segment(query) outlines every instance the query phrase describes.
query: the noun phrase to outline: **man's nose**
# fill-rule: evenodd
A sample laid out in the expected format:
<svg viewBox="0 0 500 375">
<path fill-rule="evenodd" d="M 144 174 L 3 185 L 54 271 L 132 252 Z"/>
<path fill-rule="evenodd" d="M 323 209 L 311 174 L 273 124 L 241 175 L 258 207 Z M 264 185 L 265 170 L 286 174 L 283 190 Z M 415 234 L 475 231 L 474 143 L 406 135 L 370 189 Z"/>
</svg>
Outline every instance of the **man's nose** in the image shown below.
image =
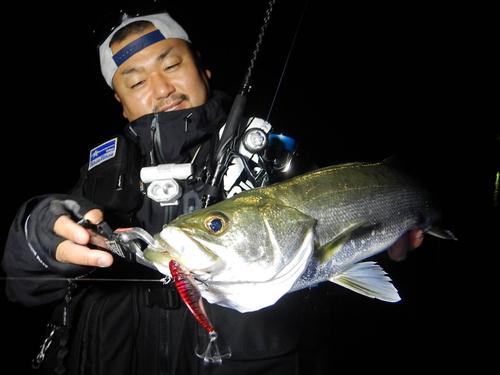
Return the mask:
<svg viewBox="0 0 500 375">
<path fill-rule="evenodd" d="M 156 98 L 161 98 L 168 97 L 171 93 L 175 91 L 175 87 L 174 86 L 166 77 L 159 75 L 153 77 L 153 92 Z"/>
</svg>

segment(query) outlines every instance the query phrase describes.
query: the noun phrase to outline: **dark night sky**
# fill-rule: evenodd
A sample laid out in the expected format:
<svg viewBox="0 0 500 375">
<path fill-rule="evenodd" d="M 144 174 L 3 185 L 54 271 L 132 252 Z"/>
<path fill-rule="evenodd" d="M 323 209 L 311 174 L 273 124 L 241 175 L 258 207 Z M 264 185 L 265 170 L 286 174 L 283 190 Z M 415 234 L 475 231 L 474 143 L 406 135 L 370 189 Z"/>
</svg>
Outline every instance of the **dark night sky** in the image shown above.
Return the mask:
<svg viewBox="0 0 500 375">
<path fill-rule="evenodd" d="M 493 255 L 488 235 L 498 222 L 491 220 L 494 176 L 498 170 L 499 122 L 488 117 L 494 101 L 488 94 L 493 56 L 489 39 L 494 25 L 487 19 L 492 10 L 418 3 L 386 6 L 357 3 L 348 6 L 309 0 L 270 119 L 278 131 L 295 136 L 321 166 L 349 161 L 378 160 L 394 154 L 402 154 L 443 200 L 447 227 L 458 235 L 459 243 L 448 243 L 430 238 L 402 264 L 385 264 L 404 298 L 398 305 L 384 305 L 343 292 L 340 309 L 348 319 L 339 323 L 337 336 L 347 346 L 335 348 L 343 360 L 332 359 L 332 367 L 369 366 L 357 362 L 356 349 L 382 371 L 411 366 L 448 368 L 472 351 L 470 336 L 485 319 L 471 320 L 472 314 L 484 310 L 480 288 L 471 287 L 470 277 L 480 278 L 479 264 Z M 23 5 L 23 20 L 17 20 L 4 51 L 7 108 L 10 120 L 4 120 L 5 142 L 3 149 L 4 190 L 9 196 L 3 219 L 9 223 L 19 205 L 30 196 L 67 190 L 76 181 L 79 166 L 85 163 L 89 149 L 121 130 L 126 125 L 117 102 L 101 77 L 91 35 L 95 23 L 116 4 L 135 3 L 103 0 L 77 3 L 68 1 Z M 212 83 L 233 96 L 242 83 L 269 1 L 187 1 L 165 2 L 172 16 L 184 26 L 212 74 Z M 303 2 L 277 1 L 255 67 L 246 113 L 266 118 L 303 10 Z M 7 303 L 2 293 L 2 309 L 19 329 L 11 338 L 12 355 L 1 352 L 4 366 L 15 353 L 24 361 L 30 360 L 40 345 L 46 321 L 37 321 L 35 314 L 45 315 L 45 311 L 29 310 Z M 2 242 L 9 228 L 5 225 L 2 234 Z"/>
<path fill-rule="evenodd" d="M 390 6 L 332 5 L 327 8 L 319 0 L 309 0 L 270 118 L 277 131 L 295 136 L 304 148 L 310 150 L 320 165 L 359 160 L 378 160 L 397 153 L 417 159 L 420 165 L 433 169 L 443 163 L 459 165 L 457 157 L 475 158 L 471 152 L 464 152 L 491 140 L 491 122 L 486 120 L 485 111 L 493 103 L 482 86 L 488 79 L 488 65 L 492 55 L 484 38 L 493 27 L 486 21 L 478 24 L 475 10 L 422 5 Z M 95 24 L 118 4 L 134 4 L 138 1 L 88 1 L 77 7 L 71 2 L 56 2 L 49 11 L 45 3 L 33 6 L 23 22 L 29 26 L 32 43 L 11 38 L 8 42 L 12 47 L 14 85 L 10 85 L 9 106 L 17 115 L 12 135 L 18 139 L 19 155 L 31 153 L 42 166 L 30 170 L 32 180 L 43 179 L 45 183 L 36 185 L 37 189 L 52 191 L 72 185 L 69 173 L 76 173 L 74 165 L 85 163 L 87 156 L 86 150 L 122 129 L 125 124 L 118 104 L 101 77 L 91 35 Z M 267 8 L 268 0 L 246 2 L 224 1 L 213 2 L 201 1 L 164 2 L 173 16 L 184 26 L 212 72 L 212 85 L 234 95 L 242 83 Z M 252 89 L 248 97 L 247 114 L 266 118 L 303 10 L 303 1 L 296 3 L 277 1 L 253 72 Z M 33 195 L 33 184 L 15 184 L 22 194 Z M 9 174 L 22 172 L 17 163 L 8 163 Z M 64 180 L 59 179 L 60 171 L 66 169 Z"/>
</svg>

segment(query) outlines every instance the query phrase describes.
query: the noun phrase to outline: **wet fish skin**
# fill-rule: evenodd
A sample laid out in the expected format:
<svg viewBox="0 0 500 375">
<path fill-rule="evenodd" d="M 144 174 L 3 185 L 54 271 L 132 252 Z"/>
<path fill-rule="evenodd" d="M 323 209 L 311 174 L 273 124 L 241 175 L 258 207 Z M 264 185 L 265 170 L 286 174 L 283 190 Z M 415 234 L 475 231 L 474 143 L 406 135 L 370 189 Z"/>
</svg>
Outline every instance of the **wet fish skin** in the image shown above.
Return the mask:
<svg viewBox="0 0 500 375">
<path fill-rule="evenodd" d="M 209 301 L 244 312 L 257 310 L 270 305 L 286 293 L 313 286 L 323 281 L 331 281 L 368 296 L 392 302 L 399 301 L 398 293 L 383 270 L 375 263 L 362 261 L 388 248 L 403 234 L 410 229 L 418 227 L 432 234 L 441 233 L 442 238 L 455 239 L 452 234 L 444 230 L 433 230 L 432 226 L 439 218 L 439 211 L 432 203 L 430 194 L 420 183 L 403 171 L 386 161 L 377 163 L 352 163 L 328 167 L 273 185 L 244 192 L 205 209 L 181 216 L 165 227 L 156 237 L 166 253 L 145 252 L 146 258 L 161 265 L 173 258 L 179 261 L 202 281 L 201 294 Z"/>
</svg>

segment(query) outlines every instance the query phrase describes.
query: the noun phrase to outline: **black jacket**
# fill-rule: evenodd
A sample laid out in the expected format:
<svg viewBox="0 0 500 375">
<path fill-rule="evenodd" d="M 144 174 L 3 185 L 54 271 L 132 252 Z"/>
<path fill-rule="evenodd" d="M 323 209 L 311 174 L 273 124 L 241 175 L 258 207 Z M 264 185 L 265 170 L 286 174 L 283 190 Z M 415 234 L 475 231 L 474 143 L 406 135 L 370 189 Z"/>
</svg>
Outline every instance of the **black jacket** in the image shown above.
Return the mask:
<svg viewBox="0 0 500 375">
<path fill-rule="evenodd" d="M 257 312 L 243 314 L 233 310 L 205 303 L 206 310 L 219 336 L 221 351 L 230 346 L 232 354 L 222 365 L 205 366 L 195 353 L 206 345 L 206 333 L 180 301 L 176 292 L 171 286 L 143 279 L 159 280 L 163 275 L 140 265 L 117 261 L 110 269 L 99 269 L 58 263 L 49 249 L 43 248 L 41 239 L 30 233 L 30 226 L 45 220 L 44 210 L 56 196 L 42 196 L 31 199 L 21 207 L 11 227 L 2 264 L 8 275 L 29 280 L 8 280 L 6 293 L 9 299 L 31 306 L 62 300 L 66 295 L 66 301 L 55 314 L 54 323 L 67 326 L 67 342 L 53 344 L 57 364 L 49 365 L 68 370 L 70 374 L 117 374 L 121 375 L 196 374 L 298 374 L 297 348 L 301 329 L 301 313 L 307 292 L 293 293 L 284 297 L 273 306 Z M 137 164 L 131 169 L 156 163 L 184 163 L 194 160 L 197 179 L 184 184 L 184 192 L 193 191 L 200 197 L 204 170 L 213 140 L 212 136 L 224 124 L 227 114 L 228 97 L 216 91 L 213 98 L 204 105 L 193 109 L 145 116 L 129 124 L 126 129 L 127 138 L 140 147 L 138 152 L 130 156 Z M 146 197 L 136 183 L 138 177 L 134 171 L 128 181 L 135 188 L 127 192 L 127 199 L 116 204 L 104 190 L 108 189 L 117 190 L 105 179 L 98 179 L 84 165 L 79 183 L 69 194 L 91 199 L 104 209 L 106 220 L 112 221 L 114 226 L 139 225 L 151 233 L 158 233 L 163 225 L 182 213 L 183 205 L 163 206 Z M 68 281 L 52 279 L 62 277 L 72 277 L 142 279 L 136 282 L 71 282 L 71 298 L 68 298 Z M 160 126 L 152 131 L 151 125 L 155 115 Z M 97 179 L 101 184 L 101 189 L 96 189 Z M 106 170 L 102 175 L 111 176 Z"/>
</svg>

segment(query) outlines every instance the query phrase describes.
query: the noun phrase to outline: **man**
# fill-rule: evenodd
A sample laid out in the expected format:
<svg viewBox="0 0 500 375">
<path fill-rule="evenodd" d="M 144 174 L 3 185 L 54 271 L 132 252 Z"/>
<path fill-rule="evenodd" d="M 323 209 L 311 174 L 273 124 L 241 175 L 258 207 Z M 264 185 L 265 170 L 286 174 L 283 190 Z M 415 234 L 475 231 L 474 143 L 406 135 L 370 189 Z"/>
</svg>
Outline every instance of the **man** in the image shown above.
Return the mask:
<svg viewBox="0 0 500 375">
<path fill-rule="evenodd" d="M 119 160 L 119 179 L 114 178 L 117 164 L 91 156 L 79 182 L 69 195 L 51 195 L 33 198 L 22 206 L 10 230 L 3 265 L 9 276 L 48 278 L 47 282 L 11 280 L 6 287 L 10 299 L 31 306 L 65 299 L 56 312 L 50 329 L 52 344 L 42 365 L 50 373 L 87 374 L 272 374 L 294 374 L 303 368 L 299 351 L 301 311 L 307 307 L 307 291 L 286 295 L 273 306 L 253 313 L 244 314 L 206 303 L 207 312 L 219 334 L 222 354 L 232 354 L 219 366 L 207 366 L 194 354 L 203 351 L 205 333 L 183 305 L 172 287 L 140 281 L 159 279 L 158 273 L 140 265 L 116 261 L 110 253 L 89 247 L 89 232 L 76 222 L 84 218 L 93 224 L 105 220 L 114 226 L 140 226 L 150 233 L 158 233 L 163 225 L 188 210 L 199 207 L 206 174 L 207 160 L 212 148 L 213 137 L 225 123 L 230 102 L 226 95 L 209 87 L 210 71 L 203 66 L 186 33 L 167 13 L 124 19 L 99 47 L 102 74 L 123 108 L 123 115 L 129 122 L 125 131 L 127 138 L 118 138 L 113 145 L 117 153 L 110 160 Z M 184 194 L 175 205 L 160 203 L 145 195 L 138 180 L 140 166 L 153 166 L 168 163 L 193 163 L 193 177 L 181 183 Z M 396 260 L 404 259 L 407 250 L 420 246 L 423 231 L 416 230 L 401 238 L 388 252 Z M 51 280 L 58 277 L 135 278 L 136 282 L 96 282 L 89 285 Z"/>
</svg>

